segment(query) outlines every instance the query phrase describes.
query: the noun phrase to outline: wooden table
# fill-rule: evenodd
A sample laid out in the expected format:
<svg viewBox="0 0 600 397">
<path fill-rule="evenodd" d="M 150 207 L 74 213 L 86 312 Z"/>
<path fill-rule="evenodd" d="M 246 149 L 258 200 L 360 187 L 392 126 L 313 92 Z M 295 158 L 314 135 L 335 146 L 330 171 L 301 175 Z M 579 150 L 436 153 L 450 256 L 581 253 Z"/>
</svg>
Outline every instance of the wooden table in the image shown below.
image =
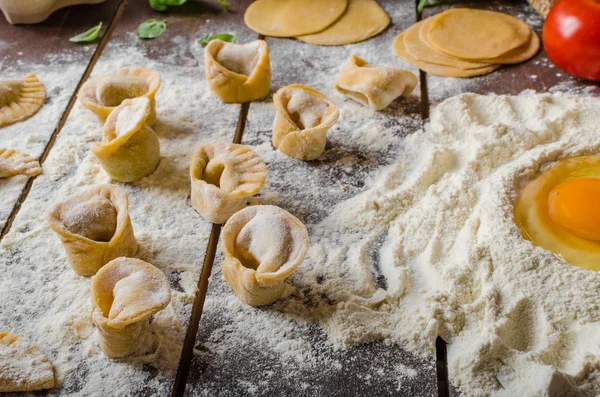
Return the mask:
<svg viewBox="0 0 600 397">
<path fill-rule="evenodd" d="M 167 273 L 174 291 L 190 299 L 177 307 L 185 320 L 173 335 L 174 347 L 185 342 L 178 368 L 139 367 L 137 379 L 153 380 L 148 384 L 131 384 L 130 393 L 141 395 L 235 396 L 240 395 L 357 396 L 386 395 L 435 396 L 438 392 L 435 355 L 419 357 L 398 346 L 377 342 L 340 350 L 334 350 L 309 310 L 302 319 L 286 318 L 286 306 L 278 303 L 267 309 L 238 307 L 228 315 L 217 295 L 228 287 L 219 273 L 222 257 L 216 248 L 221 227 L 205 223 L 188 205 L 184 213 L 173 214 L 175 221 L 192 219 L 198 226 L 174 233 L 172 224 L 150 226 L 177 238 L 180 244 L 171 248 L 167 242 L 144 241 L 154 249 L 140 254 Z M 58 11 L 44 23 L 32 26 L 12 26 L 0 19 L 0 77 L 15 77 L 35 70 L 49 90 L 48 101 L 59 100 L 61 112 L 35 117 L 1 130 L 0 144 L 29 152 L 51 167 L 67 147 L 76 146 L 74 160 L 62 174 L 0 181 L 7 199 L 0 204 L 3 255 L 9 255 L 31 228 L 42 227 L 41 211 L 50 201 L 40 193 L 48 185 L 67 186 L 67 180 L 85 161 L 89 136 L 72 127 L 69 116 L 84 111 L 75 105 L 75 92 L 88 77 L 123 66 L 120 57 L 129 48 L 142 54 L 138 60 L 158 69 L 167 67 L 182 76 L 196 76 L 206 90 L 200 46 L 193 45 L 193 39 L 212 32 L 234 32 L 241 43 L 257 38 L 243 23 L 243 12 L 249 1 L 233 1 L 229 13 L 210 2 L 189 4 L 163 15 L 149 8 L 147 0 L 110 0 L 98 5 L 73 7 Z M 211 97 L 198 98 L 196 111 L 190 110 L 190 122 L 173 133 L 173 126 L 158 124 L 157 132 L 174 143 L 163 143 L 163 166 L 174 168 L 173 191 L 188 183 L 184 165 L 194 145 L 213 140 L 239 141 L 256 149 L 267 160 L 270 176 L 262 193 L 278 191 L 277 203 L 302 219 L 310 228 L 324 218 L 334 205 L 362 191 L 365 177 L 376 168 L 392 163 L 398 148 L 366 152 L 343 133 L 361 126 L 361 118 L 342 117 L 328 136 L 328 148 L 320 162 L 299 163 L 283 156 L 270 156 L 269 145 L 273 110 L 271 96 L 249 105 L 226 105 Z M 420 129 L 428 114 L 429 106 L 461 92 L 516 94 L 529 89 L 542 92 L 561 90 L 599 95 L 600 87 L 573 79 L 553 66 L 543 51 L 524 64 L 505 67 L 487 76 L 458 80 L 420 74 L 421 90 L 373 117 L 389 119 L 389 128 L 400 138 Z M 289 83 L 304 83 L 333 96 L 332 82 L 342 63 L 352 52 L 377 63 L 400 66 L 418 73 L 416 69 L 393 56 L 390 49 L 393 37 L 419 19 L 412 0 L 380 0 L 392 20 L 392 25 L 378 37 L 356 45 L 334 48 L 311 46 L 294 40 L 267 38 L 271 53 L 273 75 L 272 92 Z M 245 317 L 262 316 L 267 321 L 289 321 L 293 339 L 303 344 L 310 363 L 287 358 L 279 351 L 270 350 L 245 332 Z M 463 5 L 503 11 L 523 19 L 541 33 L 542 19 L 523 2 L 502 1 L 489 4 L 480 2 Z M 143 20 L 160 17 L 168 22 L 168 32 L 153 41 L 139 41 L 133 33 Z M 68 42 L 68 38 L 100 22 L 105 24 L 98 42 L 82 46 Z M 67 78 L 44 81 L 44 64 L 58 54 L 69 54 L 61 68 Z M 169 262 L 169 250 L 188 249 L 192 244 L 197 248 L 192 261 L 179 268 Z M 149 181 L 149 185 L 127 187 L 133 209 L 154 194 L 141 189 L 158 188 Z M 291 297 L 305 306 L 334 304 L 325 296 L 311 296 L 309 291 L 302 291 L 305 297 Z M 336 186 L 318 193 L 306 188 L 289 189 L 289 180 Z M 377 275 L 377 255 L 372 256 L 373 288 L 385 288 L 385 278 Z M 50 394 L 81 392 L 83 386 L 67 379 L 63 387 Z M 199 292 L 185 286 L 179 275 L 188 270 Z M 423 18 L 444 11 L 448 6 L 426 8 Z M 240 345 L 222 350 L 223 334 Z M 188 192 L 172 194 L 185 206 L 188 200 Z M 443 376 L 443 343 L 438 343 L 438 356 Z M 349 157 L 356 163 L 350 170 L 339 162 Z M 132 215 L 134 223 L 146 214 L 136 208 Z M 23 323 L 26 333 L 35 329 Z M 216 117 L 221 119 L 218 125 L 209 120 Z M 169 82 L 164 82 L 162 90 L 169 90 Z"/>
</svg>

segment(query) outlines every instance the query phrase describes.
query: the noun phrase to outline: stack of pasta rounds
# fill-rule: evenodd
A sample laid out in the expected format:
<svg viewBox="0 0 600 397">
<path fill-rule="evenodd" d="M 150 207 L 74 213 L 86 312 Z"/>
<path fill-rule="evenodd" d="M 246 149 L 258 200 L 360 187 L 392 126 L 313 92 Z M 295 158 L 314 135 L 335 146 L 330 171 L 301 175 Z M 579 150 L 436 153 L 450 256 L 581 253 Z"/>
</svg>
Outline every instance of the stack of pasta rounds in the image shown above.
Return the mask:
<svg viewBox="0 0 600 397">
<path fill-rule="evenodd" d="M 366 40 L 380 33 L 389 25 L 390 19 L 386 13 L 375 0 L 256 0 L 247 9 L 244 16 L 244 20 L 247 26 L 254 31 L 265 36 L 280 37 L 292 37 L 311 44 L 324 45 L 342 45 L 354 43 Z"/>
<path fill-rule="evenodd" d="M 492 72 L 504 64 L 514 64 L 524 62 L 536 54 L 540 46 L 540 41 L 536 33 L 526 24 L 518 19 L 504 13 L 464 8 L 455 8 L 418 22 L 397 36 L 393 44 L 393 51 L 396 56 L 430 74 L 447 77 L 468 77 L 482 75 Z"/>
</svg>

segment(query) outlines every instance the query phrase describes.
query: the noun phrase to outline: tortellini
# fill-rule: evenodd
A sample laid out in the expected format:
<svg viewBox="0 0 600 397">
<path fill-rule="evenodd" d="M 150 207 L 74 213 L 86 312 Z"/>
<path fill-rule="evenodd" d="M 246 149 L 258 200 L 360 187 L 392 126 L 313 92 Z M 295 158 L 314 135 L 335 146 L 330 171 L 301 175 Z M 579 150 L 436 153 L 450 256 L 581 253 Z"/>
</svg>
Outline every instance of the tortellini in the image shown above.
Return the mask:
<svg viewBox="0 0 600 397">
<path fill-rule="evenodd" d="M 0 331 L 0 392 L 26 392 L 53 388 L 55 384 L 54 377 L 54 370 L 46 355 L 41 352 L 38 347 L 25 340 L 20 336 L 13 333 Z"/>
<path fill-rule="evenodd" d="M 191 190 L 191 199 L 193 207 L 208 221 L 218 224 L 225 223 L 230 216 L 246 206 L 248 198 L 259 192 L 264 184 L 267 176 L 267 168 L 262 158 L 249 148 L 243 145 L 217 142 L 203 145 L 197 148 L 192 156 L 190 164 Z"/>
<path fill-rule="evenodd" d="M 163 309 L 170 303 L 171 295 L 168 279 L 162 271 L 150 264 L 138 259 L 121 257 L 113 260 L 100 269 L 92 278 L 91 291 L 91 297 L 93 309 L 92 320 L 97 327 L 100 347 L 109 358 L 121 358 L 134 354 L 143 342 L 149 327 L 149 317 Z"/>
<path fill-rule="evenodd" d="M 46 96 L 45 89 L 37 77 L 33 74 L 29 74 L 18 80 L 0 80 L 0 127 L 22 120 L 31 116 L 39 110 L 45 101 Z"/>
<path fill-rule="evenodd" d="M 18 175 L 25 175 L 31 177 L 40 174 L 42 170 L 39 162 L 29 155 L 25 153 L 18 152 L 11 149 L 0 148 L 0 178 L 7 178 Z"/>
<path fill-rule="evenodd" d="M 139 67 L 125 67 L 109 73 L 100 75 L 93 78 L 84 83 L 78 94 L 79 101 L 96 115 L 102 125 L 114 109 L 125 100 L 134 98 L 143 97 L 147 98 L 150 102 L 150 110 L 147 121 L 150 125 L 156 120 L 155 101 L 155 96 L 161 84 L 161 79 L 159 74 L 155 71 Z"/>
<path fill-rule="evenodd" d="M 98 185 L 85 188 L 78 192 L 53 205 L 47 212 L 47 219 L 50 227 L 57 233 L 63 244 L 70 264 L 75 272 L 83 276 L 93 276 L 100 268 L 113 259 L 122 256 L 133 256 L 137 251 L 138 247 L 128 213 L 128 199 L 126 193 L 115 185 Z"/>
<path fill-rule="evenodd" d="M 160 161 L 160 144 L 156 133 L 146 122 L 151 110 L 151 101 L 145 97 L 124 100 L 111 114 L 102 128 L 103 142 L 92 144 L 91 151 L 98 159 L 104 169 L 112 179 L 123 182 L 130 182 L 138 180 L 154 172 Z"/>
<path fill-rule="evenodd" d="M 245 208 L 233 215 L 224 226 L 222 234 L 222 249 L 225 259 L 221 270 L 226 280 L 240 300 L 245 303 L 254 306 L 267 305 L 282 297 L 285 292 L 286 286 L 285 280 L 301 263 L 308 249 L 309 240 L 306 228 L 297 218 L 279 207 L 267 205 L 260 205 Z"/>
<path fill-rule="evenodd" d="M 273 129 L 272 143 L 280 152 L 300 160 L 312 160 L 317 158 L 323 153 L 326 143 L 326 133 L 338 119 L 339 113 L 335 103 L 324 95 L 313 89 L 299 84 L 294 84 L 279 89 L 273 98 L 276 112 Z"/>
<path fill-rule="evenodd" d="M 415 88 L 418 82 L 417 77 L 412 73 L 406 70 L 390 67 L 375 66 L 368 63 L 355 55 L 352 55 L 341 71 L 336 80 L 335 85 L 337 90 L 346 96 L 374 110 L 381 110 L 385 108 L 399 96 L 408 96 Z"/>
<path fill-rule="evenodd" d="M 253 42 L 244 44 L 235 44 L 216 39 L 207 44 L 204 57 L 206 78 L 212 91 L 223 101 L 229 103 L 241 103 L 253 101 L 266 96 L 270 91 L 271 74 L 269 52 L 268 46 L 264 40 L 257 40 Z"/>
</svg>

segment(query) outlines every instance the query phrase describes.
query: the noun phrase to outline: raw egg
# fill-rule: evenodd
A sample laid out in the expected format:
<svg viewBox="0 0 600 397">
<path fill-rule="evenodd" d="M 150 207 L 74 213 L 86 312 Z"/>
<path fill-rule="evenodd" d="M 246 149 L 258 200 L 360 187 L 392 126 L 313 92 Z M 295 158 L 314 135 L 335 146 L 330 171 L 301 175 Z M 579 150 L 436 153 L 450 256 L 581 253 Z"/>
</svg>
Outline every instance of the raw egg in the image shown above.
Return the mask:
<svg viewBox="0 0 600 397">
<path fill-rule="evenodd" d="M 556 254 L 572 265 L 591 270 L 600 271 L 600 155 L 565 158 L 524 187 L 517 201 L 515 212 L 515 219 L 524 237 L 530 240 L 535 244 Z"/>
</svg>

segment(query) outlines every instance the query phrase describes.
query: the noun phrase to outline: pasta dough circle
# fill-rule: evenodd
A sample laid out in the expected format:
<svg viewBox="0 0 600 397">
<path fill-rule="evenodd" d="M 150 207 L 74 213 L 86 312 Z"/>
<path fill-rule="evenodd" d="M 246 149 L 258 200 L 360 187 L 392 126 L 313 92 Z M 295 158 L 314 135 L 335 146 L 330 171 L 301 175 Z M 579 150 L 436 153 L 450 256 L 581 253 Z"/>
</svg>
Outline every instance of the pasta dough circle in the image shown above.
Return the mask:
<svg viewBox="0 0 600 397">
<path fill-rule="evenodd" d="M 33 115 L 40 109 L 44 102 L 46 97 L 45 89 L 35 74 L 29 74 L 18 80 L 0 80 L 0 127 L 25 119 Z"/>
<path fill-rule="evenodd" d="M 358 102 L 375 110 L 380 110 L 385 108 L 393 101 L 400 96 L 407 96 L 411 94 L 416 87 L 418 80 L 416 76 L 412 73 L 403 69 L 370 65 L 364 60 L 354 55 L 352 55 L 341 71 L 336 80 L 335 85 L 336 89 L 346 96 Z"/>
<path fill-rule="evenodd" d="M 279 89 L 273 97 L 276 113 L 273 128 L 272 144 L 281 152 L 289 156 L 302 160 L 312 160 L 317 158 L 323 153 L 326 143 L 326 133 L 338 119 L 339 112 L 334 102 L 319 92 L 309 87 L 297 84 L 292 84 Z"/>
<path fill-rule="evenodd" d="M 219 40 L 213 40 L 207 45 L 204 55 L 206 78 L 212 91 L 223 101 L 229 103 L 243 103 L 259 99 L 269 94 L 271 79 L 271 72 L 268 46 L 264 40 L 258 40 L 245 44 L 238 44 L 230 43 Z"/>
<path fill-rule="evenodd" d="M 20 392 L 33 391 L 53 388 L 55 384 L 54 377 L 54 370 L 46 355 L 42 353 L 38 347 L 25 340 L 20 336 L 16 334 L 8 332 L 0 331 L 0 392 Z"/>
<path fill-rule="evenodd" d="M 138 247 L 128 213 L 128 199 L 126 193 L 115 185 L 98 185 L 85 188 L 74 194 L 66 197 L 49 208 L 46 215 L 50 228 L 57 233 L 65 249 L 69 263 L 77 274 L 84 276 L 94 275 L 100 268 L 113 259 L 122 256 L 133 256 L 137 251 Z M 109 239 L 110 230 L 115 230 Z M 99 240 L 91 239 L 98 236 Z"/>
<path fill-rule="evenodd" d="M 320 32 L 335 22 L 345 12 L 348 5 L 348 0 L 256 0 L 249 5 L 244 16 L 244 21 L 249 28 L 257 33 L 267 36 L 280 37 L 291 37 Z"/>
<path fill-rule="evenodd" d="M 402 43 L 405 49 L 413 58 L 429 63 L 461 69 L 475 69 L 490 66 L 490 62 L 486 63 L 482 62 L 473 62 L 450 56 L 431 47 L 426 40 L 427 33 L 434 18 L 429 18 L 413 25 L 403 33 L 403 38 Z M 395 42 L 394 47 L 400 43 Z"/>
<path fill-rule="evenodd" d="M 386 12 L 379 5 L 375 0 L 349 0 L 347 9 L 343 15 L 334 23 L 324 30 L 314 34 L 298 36 L 297 39 L 311 44 L 322 45 L 342 45 L 360 42 L 375 36 L 384 30 L 389 25 L 390 20 Z"/>
<path fill-rule="evenodd" d="M 452 56 L 469 60 L 487 59 L 497 57 L 525 44 L 529 40 L 531 33 L 527 24 L 509 15 L 497 12 L 464 8 L 455 8 L 444 12 L 434 17 L 427 35 L 429 43 L 438 50 Z"/>
<path fill-rule="evenodd" d="M 308 249 L 309 240 L 306 228 L 297 218 L 279 207 L 267 205 L 259 205 L 245 208 L 232 216 L 224 226 L 222 234 L 222 250 L 224 254 L 223 270 L 223 276 L 241 301 L 252 306 L 260 306 L 269 304 L 280 298 L 285 291 L 285 280 L 301 263 Z"/>
<path fill-rule="evenodd" d="M 99 75 L 85 82 L 82 86 L 77 96 L 79 101 L 96 115 L 100 123 L 103 124 L 114 109 L 121 104 L 124 100 L 141 97 L 147 97 L 150 101 L 150 112 L 148 116 L 148 123 L 151 124 L 156 120 L 155 101 L 155 96 L 161 84 L 161 76 L 155 71 L 139 67 L 125 67 L 106 74 Z"/>
<path fill-rule="evenodd" d="M 482 75 L 489 73 L 499 68 L 502 65 L 496 64 L 480 68 L 470 69 L 462 69 L 435 64 L 422 61 L 415 58 L 406 51 L 403 40 L 404 33 L 402 33 L 395 38 L 393 45 L 393 51 L 396 56 L 403 59 L 407 62 L 430 74 L 445 77 L 470 77 Z"/>
<path fill-rule="evenodd" d="M 146 122 L 147 118 L 151 112 L 151 101 L 144 96 L 136 98 L 124 100 L 108 117 L 102 131 L 103 142 L 92 144 L 91 150 L 101 163 L 103 168 L 112 179 L 123 182 L 130 182 L 138 180 L 154 172 L 160 161 L 160 143 L 154 131 Z"/>
<path fill-rule="evenodd" d="M 248 197 L 254 196 L 264 185 L 267 175 L 267 167 L 262 158 L 249 148 L 243 145 L 217 142 L 202 145 L 196 149 L 190 161 L 191 197 L 192 204 L 202 217 L 213 223 L 220 224 L 225 223 L 233 214 L 246 206 Z"/>
<path fill-rule="evenodd" d="M 92 319 L 98 330 L 100 347 L 109 358 L 119 358 L 131 355 L 138 349 L 147 331 L 150 317 L 166 307 L 171 299 L 169 282 L 164 273 L 154 266 L 139 259 L 121 257 L 115 259 L 108 263 L 93 276 L 91 280 Z"/>
</svg>

